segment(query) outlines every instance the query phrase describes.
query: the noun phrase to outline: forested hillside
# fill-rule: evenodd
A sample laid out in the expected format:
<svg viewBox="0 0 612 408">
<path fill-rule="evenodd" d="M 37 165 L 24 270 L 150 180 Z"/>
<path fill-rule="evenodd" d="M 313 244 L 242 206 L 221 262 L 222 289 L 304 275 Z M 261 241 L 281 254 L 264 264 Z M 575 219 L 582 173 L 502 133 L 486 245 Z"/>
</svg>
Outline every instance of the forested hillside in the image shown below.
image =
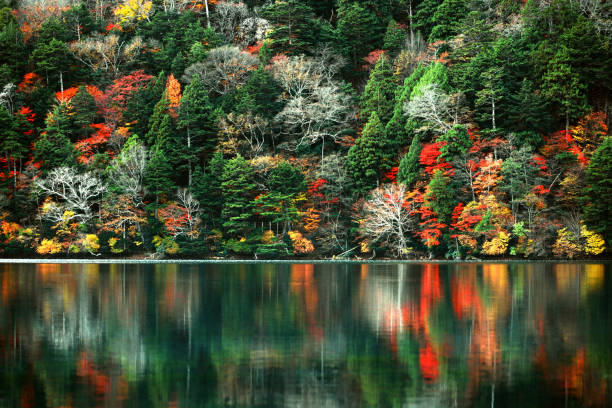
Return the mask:
<svg viewBox="0 0 612 408">
<path fill-rule="evenodd" d="M 610 4 L 596 0 L 326 0 L 229 1 L 205 0 L 90 0 L 86 3 L 22 2 L 6 4 L 0 11 L 0 250 L 3 256 L 97 254 L 126 256 L 151 253 L 189 257 L 400 257 L 404 258 L 553 257 L 604 256 L 612 244 L 612 141 L 608 128 L 611 111 L 612 25 Z"/>
</svg>

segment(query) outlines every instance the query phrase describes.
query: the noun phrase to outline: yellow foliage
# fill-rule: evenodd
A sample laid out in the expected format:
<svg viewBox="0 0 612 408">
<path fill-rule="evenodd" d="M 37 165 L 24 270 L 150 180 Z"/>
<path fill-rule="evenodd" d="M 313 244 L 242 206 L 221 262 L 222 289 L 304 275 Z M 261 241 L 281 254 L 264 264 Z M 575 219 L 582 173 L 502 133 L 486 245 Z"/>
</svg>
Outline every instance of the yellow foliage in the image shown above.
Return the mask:
<svg viewBox="0 0 612 408">
<path fill-rule="evenodd" d="M 364 240 L 360 242 L 360 249 L 361 253 L 366 253 L 370 252 L 370 248 L 369 241 L 368 239 L 364 239 Z"/>
<path fill-rule="evenodd" d="M 151 10 L 152 5 L 152 1 L 142 0 L 126 0 L 123 4 L 117 7 L 114 11 L 115 16 L 117 16 L 121 22 L 126 22 L 132 20 L 142 20 L 148 18 Z"/>
<path fill-rule="evenodd" d="M 509 239 L 510 237 L 508 233 L 502 230 L 498 234 L 498 235 L 489 241 L 484 242 L 482 247 L 483 251 L 486 255 L 503 255 L 507 251 Z"/>
<path fill-rule="evenodd" d="M 118 254 L 123 252 L 123 249 L 119 248 L 115 248 L 115 246 L 119 240 L 117 238 L 111 237 L 110 239 L 109 237 L 108 243 L 111 253 Z"/>
<path fill-rule="evenodd" d="M 51 254 L 55 254 L 60 253 L 62 249 L 62 246 L 55 238 L 51 240 L 49 239 L 42 239 L 40 245 L 37 247 L 36 252 L 42 255 Z"/>
<path fill-rule="evenodd" d="M 87 234 L 83 240 L 82 241 L 82 245 L 85 250 L 91 253 L 96 253 L 98 252 L 100 248 L 99 239 L 97 235 L 93 234 Z"/>
<path fill-rule="evenodd" d="M 294 250 L 293 249 L 294 254 L 306 254 L 314 252 L 314 246 L 311 241 L 306 238 L 299 232 L 293 231 L 289 231 L 288 234 L 292 242 Z"/>
<path fill-rule="evenodd" d="M 553 254 L 558 257 L 566 257 L 571 259 L 580 253 L 582 249 L 580 244 L 575 234 L 567 230 L 567 228 L 563 228 L 558 231 L 557 239 L 553 247 Z"/>
<path fill-rule="evenodd" d="M 273 231 L 271 230 L 267 230 L 263 233 L 261 241 L 262 243 L 267 245 L 271 244 L 275 242 L 275 235 Z"/>
<path fill-rule="evenodd" d="M 581 236 L 584 240 L 584 252 L 588 255 L 598 255 L 602 253 L 605 249 L 605 241 L 601 235 L 593 231 L 588 230 L 584 224 L 581 224 Z"/>
<path fill-rule="evenodd" d="M 309 207 L 306 211 L 302 213 L 304 226 L 303 227 L 306 232 L 310 233 L 318 229 L 321 219 L 318 211 L 314 207 Z"/>
</svg>

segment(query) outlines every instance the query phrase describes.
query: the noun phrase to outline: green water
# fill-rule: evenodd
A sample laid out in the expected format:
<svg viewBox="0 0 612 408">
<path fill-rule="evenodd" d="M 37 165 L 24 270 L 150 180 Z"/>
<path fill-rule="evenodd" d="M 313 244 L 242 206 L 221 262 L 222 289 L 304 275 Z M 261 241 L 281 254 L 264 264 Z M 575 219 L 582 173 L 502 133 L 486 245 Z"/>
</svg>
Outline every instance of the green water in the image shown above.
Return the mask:
<svg viewBox="0 0 612 408">
<path fill-rule="evenodd" d="M 129 264 L 58 264 L 0 265 L 0 407 L 199 407 L 220 406 L 359 407 L 363 406 L 456 407 L 612 407 L 612 264 L 550 263 L 480 264 L 269 264 Z"/>
</svg>

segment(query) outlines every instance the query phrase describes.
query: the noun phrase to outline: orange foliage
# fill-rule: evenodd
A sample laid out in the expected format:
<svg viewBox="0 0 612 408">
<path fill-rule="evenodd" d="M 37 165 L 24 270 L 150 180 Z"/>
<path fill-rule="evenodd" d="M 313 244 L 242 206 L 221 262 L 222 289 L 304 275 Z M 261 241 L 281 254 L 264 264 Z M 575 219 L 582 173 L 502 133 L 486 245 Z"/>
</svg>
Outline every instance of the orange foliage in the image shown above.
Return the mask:
<svg viewBox="0 0 612 408">
<path fill-rule="evenodd" d="M 91 124 L 90 127 L 96 129 L 96 132 L 90 137 L 79 141 L 75 144 L 75 148 L 82 153 L 78 158 L 78 162 L 85 164 L 91 164 L 93 160 L 93 156 L 97 153 L 101 153 L 103 150 L 102 146 L 106 144 L 111 134 L 111 129 L 104 124 Z"/>
<path fill-rule="evenodd" d="M 22 92 L 28 94 L 34 91 L 37 87 L 41 85 L 43 79 L 35 73 L 31 72 L 25 74 L 21 83 L 18 84 L 17 91 Z"/>
<path fill-rule="evenodd" d="M 166 94 L 168 98 L 169 104 L 169 112 L 172 117 L 176 118 L 177 114 L 176 110 L 179 106 L 182 95 L 181 94 L 181 88 L 180 84 L 176 79 L 172 73 L 167 79 L 166 88 Z"/>
<path fill-rule="evenodd" d="M 71 87 L 69 88 L 64 90 L 63 92 L 61 91 L 56 92 L 56 96 L 57 100 L 61 103 L 66 103 L 70 101 L 76 94 L 78 92 L 78 88 L 76 87 Z"/>
</svg>

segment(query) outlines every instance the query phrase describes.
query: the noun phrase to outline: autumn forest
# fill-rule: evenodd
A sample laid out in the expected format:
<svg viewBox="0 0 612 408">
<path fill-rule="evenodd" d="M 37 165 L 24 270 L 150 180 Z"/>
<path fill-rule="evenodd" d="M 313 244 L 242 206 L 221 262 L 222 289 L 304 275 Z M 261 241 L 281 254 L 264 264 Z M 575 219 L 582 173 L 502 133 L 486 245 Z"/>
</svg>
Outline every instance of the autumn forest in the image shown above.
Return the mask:
<svg viewBox="0 0 612 408">
<path fill-rule="evenodd" d="M 206 0 L 13 0 L 0 6 L 0 257 L 66 256 L 224 258 L 423 258 L 452 259 L 515 258 L 587 258 L 608 256 L 612 243 L 612 138 L 609 133 L 612 87 L 612 7 L 596 0 Z"/>
</svg>

